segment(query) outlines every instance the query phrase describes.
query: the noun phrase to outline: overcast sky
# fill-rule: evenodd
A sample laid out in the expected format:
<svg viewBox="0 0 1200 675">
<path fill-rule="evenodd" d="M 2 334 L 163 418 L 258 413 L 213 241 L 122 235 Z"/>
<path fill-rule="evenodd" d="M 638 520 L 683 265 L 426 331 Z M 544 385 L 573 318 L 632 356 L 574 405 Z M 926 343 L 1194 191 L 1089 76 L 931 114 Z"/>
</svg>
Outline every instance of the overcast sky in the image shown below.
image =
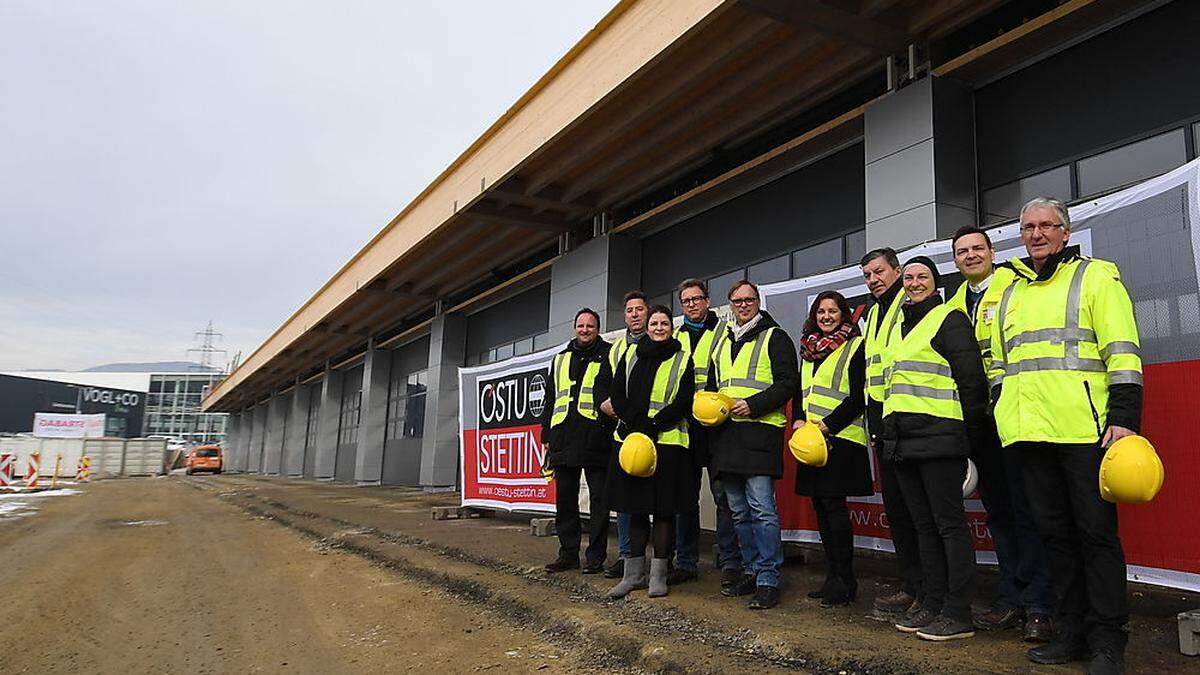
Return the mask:
<svg viewBox="0 0 1200 675">
<path fill-rule="evenodd" d="M 189 2 L 0 0 L 0 370 L 87 367 L 115 361 L 180 360 L 209 319 L 225 336 L 224 348 L 247 356 L 277 327 L 609 11 L 615 0 L 440 0 L 436 2 L 308 2 L 201 0 Z"/>
</svg>

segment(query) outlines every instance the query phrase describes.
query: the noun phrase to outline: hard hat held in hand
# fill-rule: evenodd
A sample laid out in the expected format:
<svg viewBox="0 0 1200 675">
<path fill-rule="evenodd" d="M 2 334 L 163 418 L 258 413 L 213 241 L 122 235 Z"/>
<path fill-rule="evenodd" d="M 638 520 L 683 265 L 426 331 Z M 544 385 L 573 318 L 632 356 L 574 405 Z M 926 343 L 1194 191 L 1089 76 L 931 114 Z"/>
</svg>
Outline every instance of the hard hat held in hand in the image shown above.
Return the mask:
<svg viewBox="0 0 1200 675">
<path fill-rule="evenodd" d="M 555 474 L 554 469 L 544 464 L 540 470 L 540 476 L 544 479 L 549 483 L 553 481 Z"/>
<path fill-rule="evenodd" d="M 728 396 L 719 392 L 701 391 L 694 394 L 692 414 L 698 422 L 705 426 L 716 426 L 725 423 L 735 402 Z"/>
<path fill-rule="evenodd" d="M 788 444 L 793 456 L 802 464 L 815 467 L 823 467 L 828 461 L 828 450 L 825 438 L 816 423 L 809 422 L 794 430 Z"/>
<path fill-rule="evenodd" d="M 967 469 L 962 488 L 962 493 L 964 500 L 977 490 L 979 476 L 977 468 L 972 459 L 968 459 Z"/>
<path fill-rule="evenodd" d="M 1100 465 L 1099 486 L 1101 497 L 1111 503 L 1141 504 L 1151 501 L 1159 492 L 1165 479 L 1164 466 L 1147 438 L 1137 435 L 1121 437 L 1109 447 Z"/>
<path fill-rule="evenodd" d="M 656 471 L 657 453 L 655 445 L 649 436 L 639 432 L 635 432 L 628 435 L 623 441 L 619 451 L 619 464 L 623 471 L 631 476 L 644 478 L 652 476 Z"/>
</svg>

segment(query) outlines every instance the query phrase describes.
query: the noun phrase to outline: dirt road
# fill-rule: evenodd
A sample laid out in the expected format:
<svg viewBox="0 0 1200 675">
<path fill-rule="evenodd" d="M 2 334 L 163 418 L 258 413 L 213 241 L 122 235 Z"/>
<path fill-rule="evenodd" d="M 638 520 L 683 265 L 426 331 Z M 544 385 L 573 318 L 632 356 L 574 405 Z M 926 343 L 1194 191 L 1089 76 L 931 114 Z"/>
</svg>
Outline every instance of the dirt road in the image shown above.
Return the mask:
<svg viewBox="0 0 1200 675">
<path fill-rule="evenodd" d="M 655 601 L 641 593 L 614 603 L 603 598 L 612 581 L 576 573 L 547 576 L 539 568 L 555 554 L 556 539 L 529 537 L 527 519 L 507 517 L 431 522 L 430 506 L 455 503 L 457 496 L 229 475 L 225 476 L 104 481 L 87 486 L 85 494 L 46 501 L 37 516 L 0 521 L 0 651 L 0 672 L 483 672 L 819 672 L 823 673 L 980 672 L 1080 673 L 1080 668 L 1032 668 L 1014 634 L 981 634 L 972 640 L 934 645 L 903 635 L 869 616 L 869 599 L 887 589 L 876 574 L 889 568 L 885 561 L 860 561 L 862 597 L 853 607 L 822 611 L 802 591 L 819 582 L 816 565 L 787 565 L 784 604 L 772 612 L 749 612 L 741 600 L 720 599 L 714 572 Z M 1177 654 L 1173 615 L 1199 602 L 1197 596 L 1140 590 L 1135 593 L 1131 672 L 1188 672 L 1196 663 Z M 37 636 L 32 650 L 23 635 Z"/>
</svg>

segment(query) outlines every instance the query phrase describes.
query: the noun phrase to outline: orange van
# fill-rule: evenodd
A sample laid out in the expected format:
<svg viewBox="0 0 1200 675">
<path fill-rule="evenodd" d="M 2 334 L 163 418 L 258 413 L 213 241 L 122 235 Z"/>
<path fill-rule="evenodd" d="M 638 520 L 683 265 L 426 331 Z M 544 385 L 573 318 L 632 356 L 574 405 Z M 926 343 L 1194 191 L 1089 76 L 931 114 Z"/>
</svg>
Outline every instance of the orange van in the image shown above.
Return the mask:
<svg viewBox="0 0 1200 675">
<path fill-rule="evenodd" d="M 223 454 L 220 445 L 202 445 L 194 448 L 189 452 L 185 460 L 185 473 L 189 475 L 201 471 L 207 471 L 219 474 L 223 468 Z"/>
</svg>

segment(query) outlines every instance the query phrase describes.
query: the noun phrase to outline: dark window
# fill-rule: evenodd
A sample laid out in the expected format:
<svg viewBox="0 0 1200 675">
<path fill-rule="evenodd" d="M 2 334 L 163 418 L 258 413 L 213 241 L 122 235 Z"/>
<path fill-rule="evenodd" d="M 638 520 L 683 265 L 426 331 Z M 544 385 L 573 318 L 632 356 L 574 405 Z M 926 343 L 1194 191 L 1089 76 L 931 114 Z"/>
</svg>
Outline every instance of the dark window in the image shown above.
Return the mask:
<svg viewBox="0 0 1200 675">
<path fill-rule="evenodd" d="M 427 384 L 427 370 L 391 379 L 389 386 L 388 409 L 386 427 L 386 439 L 407 438 L 422 438 Z"/>
<path fill-rule="evenodd" d="M 312 387 L 309 392 L 310 402 L 306 424 L 305 441 L 305 451 L 317 448 L 318 432 L 320 409 L 320 392 L 319 387 Z"/>
<path fill-rule="evenodd" d="M 841 238 L 810 246 L 792 253 L 792 274 L 794 278 L 802 277 L 836 268 L 843 264 L 843 243 Z"/>
<path fill-rule="evenodd" d="M 845 240 L 845 247 L 846 251 L 845 258 L 845 263 L 856 263 L 866 254 L 866 229 L 846 235 Z"/>
<path fill-rule="evenodd" d="M 1178 129 L 1127 145 L 1078 161 L 1078 176 L 1080 196 L 1085 197 L 1098 194 L 1134 183 L 1140 180 L 1165 173 L 1187 162 L 1185 134 L 1183 129 Z"/>
<path fill-rule="evenodd" d="M 712 278 L 708 280 L 709 290 L 713 306 L 719 306 L 728 304 L 728 295 L 734 283 L 745 278 L 746 272 L 744 269 L 740 269 Z"/>
<path fill-rule="evenodd" d="M 747 278 L 757 284 L 767 284 L 790 279 L 790 260 L 788 255 L 783 255 L 748 267 Z"/>
<path fill-rule="evenodd" d="M 1016 219 L 1022 206 L 1032 198 L 1040 196 L 1049 196 L 1068 201 L 1072 199 L 1070 168 L 1065 165 L 1011 183 L 988 190 L 983 193 L 983 206 L 985 213 L 984 224 L 994 224 Z"/>
<path fill-rule="evenodd" d="M 361 389 L 348 392 L 343 396 L 339 424 L 338 445 L 352 444 L 357 442 L 361 402 Z"/>
</svg>

